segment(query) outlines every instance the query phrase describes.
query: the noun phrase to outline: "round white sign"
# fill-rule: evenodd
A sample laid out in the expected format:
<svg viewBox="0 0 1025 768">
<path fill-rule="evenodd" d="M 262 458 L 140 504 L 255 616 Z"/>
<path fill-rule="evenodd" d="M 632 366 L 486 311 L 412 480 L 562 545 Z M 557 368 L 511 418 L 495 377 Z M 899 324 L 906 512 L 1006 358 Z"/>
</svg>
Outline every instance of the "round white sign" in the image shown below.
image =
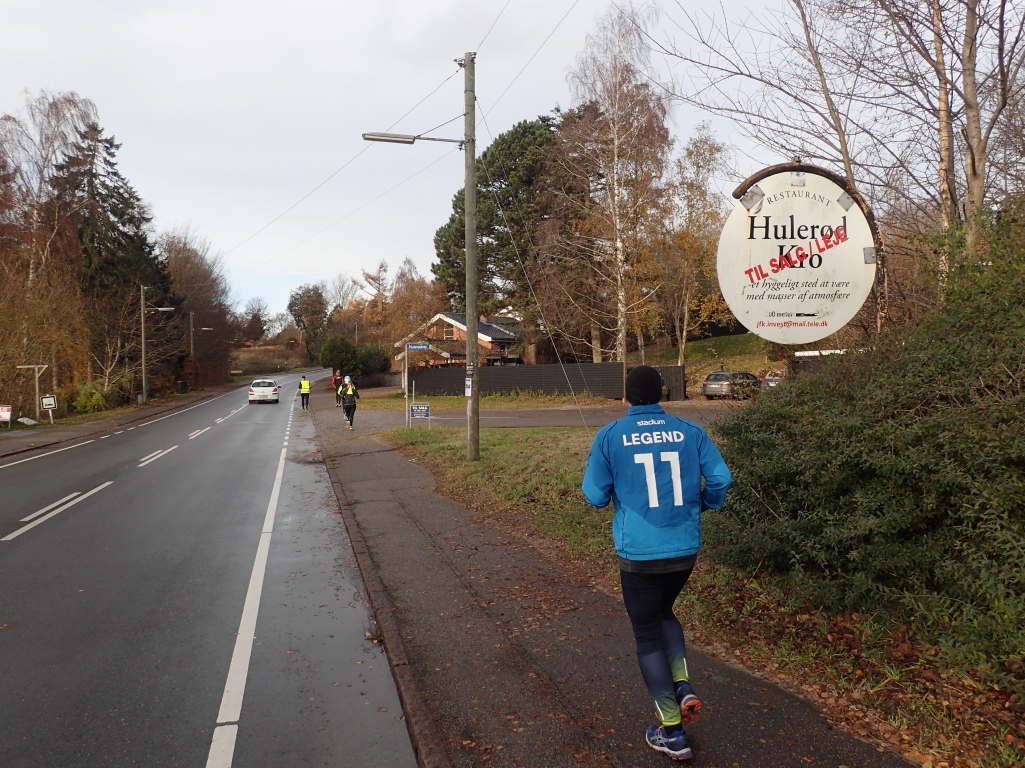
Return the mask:
<svg viewBox="0 0 1025 768">
<path fill-rule="evenodd" d="M 864 211 L 840 185 L 806 165 L 797 170 L 783 170 L 770 174 L 750 185 L 726 221 L 718 246 L 717 267 L 721 291 L 732 312 L 744 326 L 764 339 L 783 344 L 802 344 L 817 341 L 843 328 L 862 307 L 874 284 L 876 272 L 876 252 L 872 228 Z"/>
</svg>

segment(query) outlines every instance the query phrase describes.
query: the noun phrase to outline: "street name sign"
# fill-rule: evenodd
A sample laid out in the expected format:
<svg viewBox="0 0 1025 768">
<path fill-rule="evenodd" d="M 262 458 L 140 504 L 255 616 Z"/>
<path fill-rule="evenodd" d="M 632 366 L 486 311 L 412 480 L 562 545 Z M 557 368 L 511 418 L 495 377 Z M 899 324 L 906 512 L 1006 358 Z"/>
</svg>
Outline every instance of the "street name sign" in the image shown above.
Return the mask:
<svg viewBox="0 0 1025 768">
<path fill-rule="evenodd" d="M 844 179 L 827 170 L 804 164 L 787 164 L 763 170 L 746 180 L 733 194 L 739 201 L 727 219 L 718 246 L 717 268 L 721 292 L 734 315 L 751 333 L 780 344 L 805 344 L 825 338 L 848 324 L 863 306 L 875 283 L 878 236 L 870 209 Z"/>
<path fill-rule="evenodd" d="M 406 349 L 410 351 L 423 351 L 429 349 L 429 343 L 406 343 Z"/>
</svg>

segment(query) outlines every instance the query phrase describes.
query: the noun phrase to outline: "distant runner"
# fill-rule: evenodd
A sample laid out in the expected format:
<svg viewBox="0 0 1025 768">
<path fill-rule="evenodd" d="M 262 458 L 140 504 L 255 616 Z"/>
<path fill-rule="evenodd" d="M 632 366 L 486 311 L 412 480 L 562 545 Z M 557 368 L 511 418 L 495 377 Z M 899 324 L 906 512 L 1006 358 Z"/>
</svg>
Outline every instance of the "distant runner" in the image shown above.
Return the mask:
<svg viewBox="0 0 1025 768">
<path fill-rule="evenodd" d="M 703 427 L 665 412 L 659 404 L 663 384 L 657 370 L 641 365 L 628 372 L 625 397 L 631 406 L 626 416 L 602 428 L 593 440 L 582 487 L 587 502 L 598 509 L 614 503 L 613 536 L 619 558 L 623 598 L 635 635 L 638 662 L 660 722 L 647 728 L 646 740 L 650 747 L 680 761 L 693 757 L 683 725 L 697 719 L 702 705 L 690 685 L 683 628 L 673 612 L 674 603 L 692 572 L 701 544 L 701 514 L 705 509 L 721 507 L 733 477 Z"/>
<path fill-rule="evenodd" d="M 308 411 L 309 405 L 309 400 L 311 388 L 311 382 L 307 380 L 305 376 L 303 375 L 300 380 L 299 385 L 299 390 L 301 401 L 301 408 L 303 412 Z"/>
<path fill-rule="evenodd" d="M 350 376 L 346 375 L 337 392 L 342 401 L 343 412 L 348 425 L 348 429 L 352 430 L 355 411 L 356 409 L 356 401 L 360 396 Z"/>
</svg>

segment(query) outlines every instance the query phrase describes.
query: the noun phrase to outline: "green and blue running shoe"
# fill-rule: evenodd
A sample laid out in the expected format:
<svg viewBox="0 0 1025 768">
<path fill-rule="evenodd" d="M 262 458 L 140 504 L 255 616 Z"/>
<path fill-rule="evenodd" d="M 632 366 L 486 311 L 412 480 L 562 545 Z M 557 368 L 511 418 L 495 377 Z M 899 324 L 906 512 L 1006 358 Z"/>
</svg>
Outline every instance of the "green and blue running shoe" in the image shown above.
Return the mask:
<svg viewBox="0 0 1025 768">
<path fill-rule="evenodd" d="M 663 725 L 657 724 L 649 727 L 646 734 L 646 740 L 649 746 L 656 750 L 665 753 L 673 760 L 684 760 L 693 758 L 692 751 L 688 743 L 685 731 L 682 729 L 673 734 L 667 734 Z"/>
<path fill-rule="evenodd" d="M 678 681 L 675 685 L 675 694 L 681 710 L 681 723 L 686 724 L 696 721 L 700 715 L 701 703 L 688 681 Z"/>
</svg>

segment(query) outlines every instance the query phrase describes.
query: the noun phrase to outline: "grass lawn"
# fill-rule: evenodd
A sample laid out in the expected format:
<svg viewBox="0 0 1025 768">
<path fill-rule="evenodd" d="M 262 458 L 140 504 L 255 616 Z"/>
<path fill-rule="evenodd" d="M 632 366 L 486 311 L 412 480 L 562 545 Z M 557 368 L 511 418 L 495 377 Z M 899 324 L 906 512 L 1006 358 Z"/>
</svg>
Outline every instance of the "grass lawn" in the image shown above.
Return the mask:
<svg viewBox="0 0 1025 768">
<path fill-rule="evenodd" d="M 680 599 L 677 612 L 696 641 L 814 700 L 834 724 L 852 734 L 885 742 L 923 768 L 1008 768 L 1025 766 L 1025 742 L 1017 736 L 1025 711 L 1019 694 L 999 699 L 987 685 L 959 670 L 944 667 L 940 658 L 922 656 L 909 665 L 900 661 L 909 636 L 884 615 L 826 616 L 770 578 L 749 576 L 720 564 L 705 553 Z M 611 510 L 594 510 L 584 502 L 579 486 L 593 434 L 581 428 L 481 429 L 481 461 L 471 464 L 465 461 L 465 430 L 454 428 L 395 430 L 385 435 L 405 453 L 433 472 L 439 483 L 439 491 L 466 504 L 513 533 L 534 538 L 578 572 L 604 580 L 608 589 L 618 591 L 618 566 L 611 540 Z"/>
</svg>

